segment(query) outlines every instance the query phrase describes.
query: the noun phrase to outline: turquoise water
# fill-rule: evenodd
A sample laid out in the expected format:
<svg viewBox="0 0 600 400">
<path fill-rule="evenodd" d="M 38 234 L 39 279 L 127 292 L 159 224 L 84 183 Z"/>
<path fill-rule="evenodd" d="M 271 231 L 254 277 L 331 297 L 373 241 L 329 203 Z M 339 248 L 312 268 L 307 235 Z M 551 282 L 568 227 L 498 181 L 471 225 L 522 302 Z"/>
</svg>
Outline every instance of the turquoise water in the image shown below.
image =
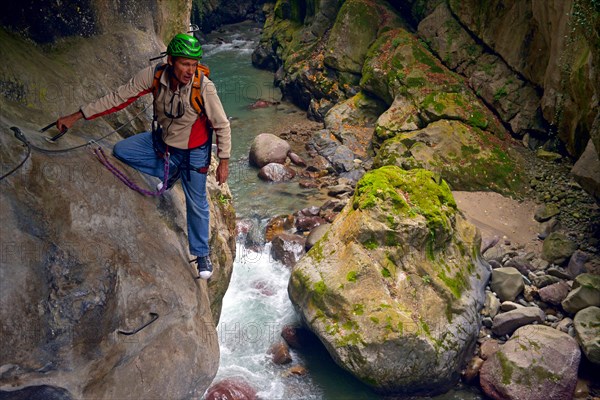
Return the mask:
<svg viewBox="0 0 600 400">
<path fill-rule="evenodd" d="M 267 353 L 270 346 L 280 340 L 281 327 L 299 321 L 287 294 L 287 285 L 291 270 L 270 258 L 268 246 L 259 252 L 246 249 L 242 243 L 237 243 L 236 257 L 232 279 L 224 299 L 220 322 L 217 328 L 221 352 L 220 366 L 215 382 L 227 377 L 241 377 L 256 388 L 261 399 L 345 399 L 381 399 L 375 393 L 336 365 L 322 346 L 317 343 L 302 353 L 292 351 L 293 363 L 283 366 L 274 365 Z M 204 62 L 211 68 L 211 78 L 215 83 L 226 112 L 232 120 L 232 150 L 230 186 L 238 219 L 253 219 L 263 222 L 275 215 L 294 212 L 309 205 L 321 205 L 324 201 L 315 199 L 317 192 L 299 188 L 297 182 L 270 185 L 257 178 L 257 170 L 248 165 L 248 152 L 253 138 L 263 132 L 277 133 L 283 118 L 298 118 L 306 113 L 284 102 L 276 107 L 254 110 L 247 109 L 256 99 L 280 100 L 280 92 L 272 85 L 273 73 L 252 68 L 251 55 L 259 35 L 258 26 L 247 23 L 223 28 L 207 37 Z M 479 395 L 470 391 L 454 391 L 435 399 L 480 399 Z M 286 377 L 286 369 L 297 364 L 304 366 L 309 371 L 307 375 Z"/>
<path fill-rule="evenodd" d="M 232 132 L 232 155 L 230 163 L 230 178 L 228 182 L 234 197 L 236 211 L 239 218 L 249 217 L 263 219 L 279 214 L 291 212 L 311 204 L 311 198 L 318 194 L 313 190 L 301 189 L 295 181 L 289 184 L 270 184 L 257 179 L 258 170 L 248 166 L 248 154 L 253 138 L 261 133 L 278 133 L 282 119 L 303 118 L 306 113 L 291 104 L 283 102 L 276 106 L 258 109 L 249 109 L 250 105 L 259 99 L 271 101 L 281 101 L 280 91 L 273 86 L 273 73 L 254 68 L 251 63 L 251 54 L 256 45 L 259 33 L 257 25 L 247 24 L 238 25 L 211 34 L 203 47 L 205 54 L 202 62 L 208 65 L 211 70 L 210 78 L 214 81 L 221 100 L 231 122 Z"/>
</svg>

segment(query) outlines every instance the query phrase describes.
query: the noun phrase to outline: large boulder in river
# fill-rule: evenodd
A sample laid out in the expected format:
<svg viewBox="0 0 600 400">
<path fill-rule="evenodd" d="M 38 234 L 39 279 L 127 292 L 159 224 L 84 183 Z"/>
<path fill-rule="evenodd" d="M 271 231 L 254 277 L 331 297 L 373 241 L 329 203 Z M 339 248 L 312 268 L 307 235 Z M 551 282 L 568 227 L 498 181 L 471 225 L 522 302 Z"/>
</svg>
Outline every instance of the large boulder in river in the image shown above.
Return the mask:
<svg viewBox="0 0 600 400">
<path fill-rule="evenodd" d="M 290 143 L 270 133 L 262 133 L 255 137 L 251 145 L 249 156 L 250 163 L 256 167 L 261 168 L 270 163 L 275 163 L 284 164 L 287 158 L 288 153 L 291 149 Z"/>
<path fill-rule="evenodd" d="M 478 312 L 484 300 L 484 286 L 490 274 L 479 255 L 480 237 L 475 227 L 467 222 L 458 210 L 447 184 L 425 169 L 405 171 L 397 167 L 389 166 L 368 172 L 358 183 L 354 197 L 324 235 L 294 267 L 288 288 L 290 298 L 305 322 L 324 344 L 336 363 L 379 392 L 392 393 L 441 392 L 454 384 L 463 363 L 470 357 L 478 331 Z"/>
<path fill-rule="evenodd" d="M 486 395 L 497 400 L 515 400 L 519 399 L 538 400 L 560 400 L 572 398 L 577 380 L 577 375 L 581 354 L 578 344 L 571 336 L 556 329 L 542 325 L 529 325 L 518 329 L 506 343 L 496 352 L 484 362 L 480 372 L 480 383 Z"/>
</svg>

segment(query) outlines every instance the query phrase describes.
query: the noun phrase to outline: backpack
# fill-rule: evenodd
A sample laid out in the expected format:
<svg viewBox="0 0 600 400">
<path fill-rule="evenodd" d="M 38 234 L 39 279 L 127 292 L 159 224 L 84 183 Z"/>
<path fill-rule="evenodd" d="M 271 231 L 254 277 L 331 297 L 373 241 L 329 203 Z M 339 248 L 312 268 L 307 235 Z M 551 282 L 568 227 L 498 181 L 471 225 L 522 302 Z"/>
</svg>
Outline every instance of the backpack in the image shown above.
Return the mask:
<svg viewBox="0 0 600 400">
<path fill-rule="evenodd" d="M 203 102 L 201 94 L 201 89 L 204 76 L 209 77 L 210 73 L 208 66 L 199 63 L 192 83 L 191 100 L 192 105 L 199 115 L 205 114 Z M 169 64 L 165 63 L 156 65 L 152 87 L 152 92 L 155 99 L 160 89 L 160 78 Z"/>
</svg>

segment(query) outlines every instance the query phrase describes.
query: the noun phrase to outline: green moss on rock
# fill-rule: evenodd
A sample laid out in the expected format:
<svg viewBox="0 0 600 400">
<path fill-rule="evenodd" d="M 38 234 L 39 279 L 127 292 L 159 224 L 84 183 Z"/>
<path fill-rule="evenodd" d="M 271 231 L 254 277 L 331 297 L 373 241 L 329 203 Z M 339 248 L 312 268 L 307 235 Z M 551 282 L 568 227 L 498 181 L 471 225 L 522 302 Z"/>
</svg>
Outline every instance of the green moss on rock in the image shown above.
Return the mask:
<svg viewBox="0 0 600 400">
<path fill-rule="evenodd" d="M 405 171 L 395 166 L 385 166 L 367 173 L 357 184 L 353 200 L 353 209 L 368 209 L 390 205 L 391 211 L 397 214 L 404 214 L 410 216 L 422 215 L 426 219 L 428 227 L 434 232 L 448 227 L 447 216 L 457 211 L 457 206 L 447 184 L 432 172 L 422 169 L 417 169 Z"/>
</svg>

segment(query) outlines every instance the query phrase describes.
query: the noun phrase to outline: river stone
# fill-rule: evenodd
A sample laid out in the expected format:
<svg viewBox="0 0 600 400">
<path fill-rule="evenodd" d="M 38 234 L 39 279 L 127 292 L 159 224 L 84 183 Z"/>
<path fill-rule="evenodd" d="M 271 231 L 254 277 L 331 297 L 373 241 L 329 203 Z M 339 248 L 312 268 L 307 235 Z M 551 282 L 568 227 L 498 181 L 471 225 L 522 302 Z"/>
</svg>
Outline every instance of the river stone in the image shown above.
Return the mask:
<svg viewBox="0 0 600 400">
<path fill-rule="evenodd" d="M 543 243 L 541 257 L 551 263 L 557 264 L 559 265 L 565 263 L 577 249 L 577 245 L 564 234 L 560 232 L 552 232 L 546 238 Z"/>
<path fill-rule="evenodd" d="M 484 361 L 481 357 L 475 356 L 469 362 L 462 374 L 463 381 L 469 384 L 474 383 L 478 378 L 481 367 Z"/>
<path fill-rule="evenodd" d="M 536 151 L 536 157 L 546 161 L 557 161 L 561 159 L 562 157 L 560 154 L 553 152 L 545 150 L 542 148 L 538 148 Z"/>
<path fill-rule="evenodd" d="M 560 305 L 562 301 L 566 298 L 570 290 L 570 286 L 564 281 L 563 281 L 541 288 L 538 292 L 541 300 L 547 303 L 555 305 Z"/>
<path fill-rule="evenodd" d="M 556 400 L 571 399 L 577 380 L 577 375 L 581 354 L 578 344 L 572 337 L 555 329 L 542 325 L 530 325 L 518 329 L 513 335 L 500 349 L 484 362 L 480 372 L 480 384 L 486 395 L 496 400 L 516 400 L 520 399 L 537 400 Z"/>
<path fill-rule="evenodd" d="M 555 204 L 551 203 L 549 204 L 544 204 L 537 208 L 533 217 L 537 222 L 543 222 L 547 221 L 551 218 L 561 212 Z"/>
<path fill-rule="evenodd" d="M 492 278 L 490 284 L 491 289 L 496 293 L 500 301 L 512 301 L 524 290 L 524 282 L 521 274 L 515 267 L 503 267 L 492 270 Z"/>
<path fill-rule="evenodd" d="M 575 278 L 582 273 L 586 272 L 585 265 L 589 258 L 587 254 L 580 250 L 576 250 L 573 254 L 570 259 L 567 268 L 567 272 L 571 278 Z"/>
<path fill-rule="evenodd" d="M 487 316 L 493 318 L 497 315 L 500 308 L 500 302 L 496 296 L 491 291 L 486 291 L 485 296 L 485 300 L 484 307 L 482 311 L 482 315 Z"/>
<path fill-rule="evenodd" d="M 510 334 L 518 328 L 522 326 L 536 322 L 541 324 L 545 319 L 545 314 L 539 307 L 521 307 L 504 313 L 498 314 L 493 320 L 493 325 L 492 330 L 495 335 L 502 336 Z"/>
<path fill-rule="evenodd" d="M 379 116 L 376 122 L 375 134 L 378 139 L 382 141 L 393 137 L 399 132 L 419 130 L 419 124 L 418 110 L 414 103 L 404 96 L 397 96 L 394 100 L 389 109 Z M 407 150 L 406 146 L 400 142 L 396 143 L 394 151 L 401 153 Z"/>
<path fill-rule="evenodd" d="M 268 133 L 261 133 L 255 137 L 250 147 L 249 158 L 251 165 L 261 168 L 270 163 L 284 164 L 291 147 L 289 143 L 275 135 Z"/>
<path fill-rule="evenodd" d="M 572 314 L 574 314 L 580 310 L 592 306 L 600 307 L 600 276 L 594 274 L 586 273 L 578 276 L 575 279 L 572 290 L 562 302 L 562 306 L 564 310 Z"/>
<path fill-rule="evenodd" d="M 280 233 L 273 238 L 270 253 L 274 260 L 278 261 L 288 267 L 292 267 L 304 253 L 305 243 L 305 238 L 299 235 L 284 233 Z"/>
<path fill-rule="evenodd" d="M 257 390 L 253 387 L 242 377 L 235 376 L 233 377 L 228 377 L 214 384 L 208 390 L 205 396 L 205 400 L 257 400 Z"/>
<path fill-rule="evenodd" d="M 574 316 L 574 326 L 578 341 L 580 343 L 584 353 L 589 360 L 594 363 L 600 365 L 600 307 L 591 306 L 581 310 Z"/>
<path fill-rule="evenodd" d="M 572 278 L 571 276 L 565 268 L 556 265 L 552 265 L 544 272 L 549 275 L 554 276 L 560 279 L 567 280 L 571 280 Z"/>
<path fill-rule="evenodd" d="M 556 327 L 556 329 L 557 329 L 565 333 L 567 333 L 569 332 L 569 328 L 573 325 L 573 321 L 571 318 L 567 317 L 566 317 L 559 321 Z"/>
<path fill-rule="evenodd" d="M 461 368 L 471 357 L 479 330 L 479 312 L 484 300 L 484 288 L 490 272 L 479 256 L 480 238 L 474 226 L 467 222 L 457 208 L 447 184 L 429 171 L 419 169 L 406 171 L 396 167 L 389 166 L 367 172 L 358 183 L 352 200 L 334 221 L 328 231 L 293 268 L 288 288 L 289 297 L 305 323 L 319 338 L 336 363 L 378 391 L 386 393 L 442 392 L 455 384 Z"/>
<path fill-rule="evenodd" d="M 290 363 L 292 360 L 287 343 L 283 341 L 279 341 L 271 346 L 267 352 L 272 356 L 272 360 L 274 364 L 281 365 Z"/>
<path fill-rule="evenodd" d="M 290 180 L 294 178 L 296 173 L 293 169 L 285 165 L 280 164 L 271 162 L 265 165 L 259 170 L 258 177 L 265 181 L 276 182 L 282 182 Z"/>
<path fill-rule="evenodd" d="M 561 279 L 555 276 L 543 274 L 544 275 L 537 275 L 533 277 L 532 282 L 537 288 L 541 288 L 557 283 L 561 281 Z"/>
<path fill-rule="evenodd" d="M 493 339 L 487 339 L 481 344 L 480 349 L 480 355 L 483 360 L 486 360 L 499 350 L 500 346 L 499 342 L 497 340 Z"/>
<path fill-rule="evenodd" d="M 505 301 L 501 303 L 500 307 L 501 311 L 505 312 L 514 310 L 520 308 L 524 307 L 523 305 L 510 301 Z"/>
<path fill-rule="evenodd" d="M 549 234 L 556 231 L 560 228 L 560 224 L 557 218 L 552 218 L 540 224 L 538 238 L 542 240 L 543 240 L 548 237 Z"/>
<path fill-rule="evenodd" d="M 559 214 L 560 212 L 559 208 L 554 203 L 542 204 L 536 211 L 535 210 L 534 219 L 539 222 L 544 222 Z"/>
<path fill-rule="evenodd" d="M 295 219 L 293 215 L 288 214 L 286 215 L 282 215 L 276 216 L 270 219 L 267 223 L 264 236 L 266 242 L 270 242 L 279 234 L 294 227 Z"/>
<path fill-rule="evenodd" d="M 291 162 L 296 165 L 302 167 L 306 167 L 307 165 L 306 161 L 304 161 L 304 159 L 297 154 L 291 151 L 287 153 L 289 157 Z"/>
<path fill-rule="evenodd" d="M 0 399 L 13 400 L 74 400 L 74 398 L 66 389 L 47 385 L 40 385 L 38 386 L 29 386 L 19 390 L 7 391 L 0 390 Z"/>
</svg>

